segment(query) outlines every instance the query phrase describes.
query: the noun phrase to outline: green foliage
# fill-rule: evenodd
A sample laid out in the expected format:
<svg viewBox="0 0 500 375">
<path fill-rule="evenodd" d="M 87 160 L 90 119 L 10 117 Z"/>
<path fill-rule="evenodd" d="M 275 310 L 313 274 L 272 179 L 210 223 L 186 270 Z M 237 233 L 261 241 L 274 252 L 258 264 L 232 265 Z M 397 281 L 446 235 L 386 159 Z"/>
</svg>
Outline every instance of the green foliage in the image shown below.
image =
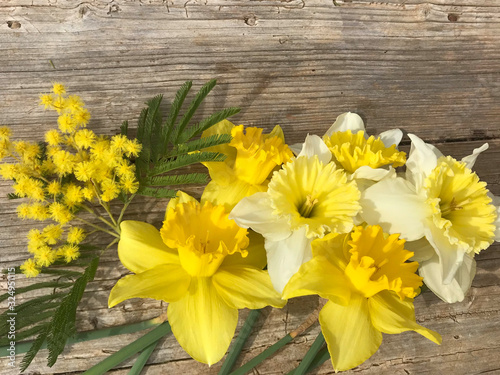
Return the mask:
<svg viewBox="0 0 500 375">
<path fill-rule="evenodd" d="M 193 139 L 217 123 L 239 112 L 239 108 L 228 108 L 217 112 L 195 124 L 190 125 L 191 120 L 203 101 L 216 84 L 216 80 L 211 80 L 203 86 L 190 103 L 182 118 L 178 120 L 181 109 L 192 86 L 192 81 L 186 82 L 178 91 L 168 114 L 164 120 L 160 109 L 163 97 L 159 95 L 148 101 L 139 118 L 137 132 L 137 139 L 142 145 L 142 150 L 136 161 L 136 172 L 140 186 L 137 194 L 159 198 L 170 198 L 175 196 L 176 192 L 171 186 L 203 183 L 207 182 L 207 176 L 200 173 L 171 173 L 177 170 L 197 163 L 215 161 L 223 161 L 225 156 L 219 153 L 202 151 L 207 148 L 227 143 L 231 140 L 231 136 L 227 134 L 212 136 L 200 139 Z"/>
<path fill-rule="evenodd" d="M 0 331 L 1 335 L 0 346 L 8 345 L 9 341 L 8 334 L 9 327 L 8 323 L 9 313 L 16 312 L 16 341 L 23 340 L 37 335 L 29 350 L 22 360 L 20 367 L 22 372 L 26 369 L 42 346 L 46 342 L 49 351 L 48 366 L 52 366 L 63 350 L 69 337 L 76 333 L 75 323 L 76 319 L 76 310 L 88 283 L 93 280 L 99 261 L 99 257 L 95 256 L 86 263 L 86 268 L 82 271 L 69 270 L 61 268 L 43 269 L 44 273 L 58 276 L 57 280 L 39 282 L 22 288 L 17 288 L 15 295 L 17 301 L 22 294 L 35 290 L 53 289 L 51 293 L 42 295 L 17 304 L 13 310 L 6 310 L 0 317 Z M 0 296 L 0 301 L 4 301 L 10 297 L 9 293 Z M 69 283 L 68 280 L 75 280 Z"/>
</svg>

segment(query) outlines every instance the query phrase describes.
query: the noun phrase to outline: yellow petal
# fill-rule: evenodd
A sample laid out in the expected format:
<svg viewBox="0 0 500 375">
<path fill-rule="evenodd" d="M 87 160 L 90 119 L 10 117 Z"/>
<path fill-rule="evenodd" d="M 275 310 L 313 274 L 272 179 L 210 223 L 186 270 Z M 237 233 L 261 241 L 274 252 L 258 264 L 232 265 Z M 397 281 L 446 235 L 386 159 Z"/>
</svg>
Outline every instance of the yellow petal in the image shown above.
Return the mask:
<svg viewBox="0 0 500 375">
<path fill-rule="evenodd" d="M 210 169 L 209 165 L 220 164 L 226 164 L 232 166 L 236 157 L 236 149 L 228 144 L 223 144 L 221 145 L 215 146 L 202 150 L 204 151 L 217 152 L 225 154 L 227 156 L 224 162 L 216 162 L 202 163 Z M 227 120 L 223 120 L 208 129 L 202 133 L 202 138 L 214 135 L 227 134 L 231 134 L 231 130 L 235 125 Z"/>
<path fill-rule="evenodd" d="M 206 166 L 208 169 L 212 182 L 216 182 L 218 184 L 226 186 L 231 184 L 238 179 L 234 171 L 231 166 L 230 166 L 225 162 L 207 162 L 202 164 Z"/>
<path fill-rule="evenodd" d="M 269 305 L 282 308 L 287 302 L 281 299 L 280 294 L 273 288 L 269 274 L 265 271 L 241 265 L 228 266 L 220 269 L 213 277 L 213 284 L 220 295 L 229 306 L 236 309 L 248 308 L 253 309 L 259 309 Z"/>
<path fill-rule="evenodd" d="M 230 308 L 218 294 L 211 282 L 211 278 L 193 278 L 187 295 L 179 301 L 169 304 L 167 312 L 169 321 L 174 335 L 181 346 L 191 357 L 198 361 L 211 365 L 217 362 L 223 357 L 227 350 L 234 334 L 238 318 L 238 313 L 236 309 Z"/>
<path fill-rule="evenodd" d="M 351 292 L 346 279 L 342 271 L 330 263 L 326 257 L 320 256 L 315 256 L 309 261 L 303 264 L 300 268 L 298 272 L 294 274 L 283 290 L 283 298 L 287 299 L 300 296 L 317 294 L 322 297 L 345 305 L 349 301 Z"/>
<path fill-rule="evenodd" d="M 188 194 L 179 190 L 178 192 L 177 190 L 176 198 L 170 199 L 170 200 L 167 206 L 166 213 L 170 210 L 172 209 L 178 204 L 190 202 L 197 202 L 197 200 Z M 165 213 L 165 217 L 166 219 L 166 215 Z"/>
<path fill-rule="evenodd" d="M 371 324 L 367 299 L 358 294 L 353 294 L 347 306 L 342 306 L 329 301 L 320 312 L 319 320 L 323 334 L 325 338 L 331 358 L 333 366 L 336 371 L 344 371 L 355 367 L 361 364 L 373 355 L 378 349 L 382 341 L 382 334 Z"/>
<path fill-rule="evenodd" d="M 120 224 L 121 231 L 120 240 L 118 244 L 118 255 L 122 263 L 126 268 L 135 273 L 139 273 L 162 264 L 178 264 L 179 260 L 177 252 L 167 247 L 161 238 L 159 231 L 152 225 L 144 222 L 136 221 L 125 221 Z"/>
<path fill-rule="evenodd" d="M 234 265 L 240 265 L 238 264 L 254 267 L 258 269 L 262 269 L 266 266 L 267 262 L 266 251 L 264 247 L 264 240 L 263 236 L 250 230 L 248 231 L 249 245 L 246 249 L 248 253 L 246 257 L 243 257 L 241 253 L 238 252 L 227 256 L 221 265 L 223 267 Z"/>
<path fill-rule="evenodd" d="M 176 301 L 183 297 L 187 292 L 191 278 L 179 265 L 169 264 L 164 264 L 134 275 L 129 275 L 122 278 L 116 283 L 110 293 L 108 303 L 110 308 L 125 300 L 132 298 L 149 298 L 171 302 Z"/>
<path fill-rule="evenodd" d="M 268 189 L 266 185 L 253 185 L 241 180 L 236 179 L 227 184 L 221 184 L 218 179 L 214 178 L 211 173 L 212 180 L 205 188 L 202 195 L 201 200 L 202 203 L 208 201 L 216 205 L 224 205 L 226 212 L 230 212 L 234 207 L 239 202 L 244 198 L 258 192 L 264 192 Z"/>
<path fill-rule="evenodd" d="M 369 307 L 372 323 L 379 331 L 390 334 L 396 334 L 410 330 L 414 331 L 429 339 L 437 344 L 441 344 L 442 339 L 438 333 L 417 324 L 415 320 L 414 308 L 412 299 L 401 300 L 395 293 L 388 291 L 384 291 L 368 299 Z"/>
</svg>

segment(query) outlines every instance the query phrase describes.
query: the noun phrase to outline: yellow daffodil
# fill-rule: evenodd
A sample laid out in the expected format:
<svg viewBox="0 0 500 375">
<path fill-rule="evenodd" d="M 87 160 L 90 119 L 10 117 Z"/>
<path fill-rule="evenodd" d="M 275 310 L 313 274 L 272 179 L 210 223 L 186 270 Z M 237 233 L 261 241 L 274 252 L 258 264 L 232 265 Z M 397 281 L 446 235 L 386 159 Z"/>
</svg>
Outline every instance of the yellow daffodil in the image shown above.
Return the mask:
<svg viewBox="0 0 500 375">
<path fill-rule="evenodd" d="M 381 181 L 364 191 L 362 199 L 363 212 L 362 217 L 369 224 L 380 224 L 388 233 L 401 233 L 401 236 L 409 241 L 408 247 L 416 253 L 416 258 L 420 263 L 419 272 L 427 286 L 443 300 L 450 303 L 463 300 L 465 294 L 470 287 L 475 271 L 474 255 L 500 239 L 498 216 L 498 203 L 494 204 L 486 186 L 471 169 L 480 153 L 488 148 L 487 144 L 473 151 L 473 154 L 458 161 L 449 156 L 445 156 L 433 146 L 424 142 L 411 133 L 412 146 L 407 164 L 406 179 L 400 177 Z"/>
<path fill-rule="evenodd" d="M 228 145 L 212 147 L 209 151 L 217 151 L 225 154 L 227 159 L 223 162 L 212 162 L 204 163 L 208 168 L 212 180 L 205 189 L 201 201 L 208 201 L 225 206 L 228 212 L 243 198 L 258 192 L 263 192 L 267 190 L 268 178 L 275 168 L 283 163 L 288 162 L 292 156 L 292 152 L 284 142 L 284 136 L 281 128 L 277 125 L 270 134 L 263 134 L 263 129 L 249 126 L 245 129 L 243 125 L 235 126 L 225 119 L 204 133 L 204 137 L 216 134 L 231 134 L 233 138 Z"/>
<path fill-rule="evenodd" d="M 398 235 L 385 235 L 380 226 L 369 226 L 365 228 L 358 226 L 350 234 L 331 234 L 312 242 L 313 258 L 302 266 L 285 287 L 282 297 L 287 298 L 316 294 L 328 300 L 320 312 L 319 319 L 322 331 L 328 346 L 333 366 L 336 371 L 348 370 L 361 364 L 377 351 L 382 341 L 382 333 L 395 334 L 411 330 L 420 334 L 439 345 L 442 341 L 439 334 L 417 324 L 415 320 L 413 298 L 417 295 L 423 279 L 414 273 L 419 265 L 415 262 L 406 262 L 414 254 L 404 249 L 404 240 L 398 239 Z"/>
<path fill-rule="evenodd" d="M 325 163 L 332 161 L 340 168 L 345 170 L 349 178 L 357 181 L 360 191 L 384 178 L 396 176 L 393 168 L 404 165 L 406 158 L 405 152 L 396 150 L 404 134 L 398 129 L 389 130 L 382 133 L 377 137 L 367 135 L 363 121 L 360 116 L 354 113 L 348 112 L 339 115 L 334 123 L 328 130 L 322 138 L 315 135 L 307 136 L 304 144 L 291 146 L 293 150 L 300 156 L 309 156 L 316 155 Z"/>
<path fill-rule="evenodd" d="M 311 258 L 311 241 L 315 238 L 323 237 L 327 232 L 349 232 L 353 226 L 353 219 L 360 209 L 359 200 L 360 195 L 355 182 L 348 182 L 346 174 L 333 163 L 323 163 L 315 154 L 313 157 L 301 156 L 284 165 L 282 169 L 274 173 L 266 192 L 257 193 L 240 201 L 231 212 L 230 218 L 235 220 L 241 227 L 251 228 L 264 236 L 267 254 L 269 274 L 276 290 L 281 291 L 293 274 L 299 269 L 300 265 Z"/>
<path fill-rule="evenodd" d="M 186 194 L 181 195 L 169 203 L 163 227 L 159 231 L 149 224 L 137 221 L 124 221 L 121 225 L 121 235 L 118 247 L 118 254 L 123 265 L 134 273 L 119 280 L 110 293 L 109 300 L 110 308 L 129 298 L 151 298 L 169 302 L 167 313 L 172 330 L 179 343 L 195 360 L 212 365 L 223 357 L 233 337 L 238 318 L 238 309 L 245 308 L 257 309 L 269 305 L 281 308 L 285 303 L 273 289 L 268 273 L 262 269 L 266 262 L 262 242 L 253 237 L 250 246 L 247 230 L 239 227 L 229 219 L 224 207 L 207 202 L 202 205 Z"/>
</svg>

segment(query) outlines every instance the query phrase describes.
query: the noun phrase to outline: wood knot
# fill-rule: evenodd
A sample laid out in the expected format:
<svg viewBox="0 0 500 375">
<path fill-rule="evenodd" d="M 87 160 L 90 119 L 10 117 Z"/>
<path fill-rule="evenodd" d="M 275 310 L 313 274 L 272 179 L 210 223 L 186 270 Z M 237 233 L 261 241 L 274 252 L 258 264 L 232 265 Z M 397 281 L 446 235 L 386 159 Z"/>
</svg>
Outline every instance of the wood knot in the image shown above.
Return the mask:
<svg viewBox="0 0 500 375">
<path fill-rule="evenodd" d="M 245 24 L 247 24 L 249 26 L 255 26 L 257 23 L 257 19 L 255 15 L 251 14 L 252 15 L 245 16 L 244 19 Z"/>
<path fill-rule="evenodd" d="M 449 16 L 447 17 L 450 22 L 457 22 L 459 18 L 460 17 L 456 14 L 451 13 L 447 15 Z"/>
<path fill-rule="evenodd" d="M 21 23 L 17 21 L 7 21 L 7 24 L 10 29 L 19 29 L 21 27 Z"/>
</svg>

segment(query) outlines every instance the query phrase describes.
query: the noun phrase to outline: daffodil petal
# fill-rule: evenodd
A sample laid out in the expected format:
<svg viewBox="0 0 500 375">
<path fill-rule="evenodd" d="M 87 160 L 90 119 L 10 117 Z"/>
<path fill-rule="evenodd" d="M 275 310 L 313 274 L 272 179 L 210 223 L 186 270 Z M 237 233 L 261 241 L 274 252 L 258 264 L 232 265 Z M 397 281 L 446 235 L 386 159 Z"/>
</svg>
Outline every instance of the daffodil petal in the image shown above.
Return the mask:
<svg viewBox="0 0 500 375">
<path fill-rule="evenodd" d="M 132 298 L 149 298 L 171 302 L 177 301 L 185 295 L 188 289 L 191 278 L 183 269 L 180 265 L 168 264 L 163 264 L 134 275 L 129 275 L 120 279 L 111 290 L 108 301 L 109 308 L 125 300 Z"/>
<path fill-rule="evenodd" d="M 231 134 L 232 128 L 236 126 L 228 120 L 223 120 L 207 129 L 202 134 L 202 138 L 208 137 L 214 135 L 227 134 Z M 236 149 L 228 144 L 223 144 L 221 145 L 213 146 L 203 150 L 203 151 L 218 152 L 225 154 L 228 157 L 222 162 L 231 166 L 234 162 L 236 157 Z M 220 162 L 210 162 L 216 164 L 220 164 Z"/>
<path fill-rule="evenodd" d="M 301 265 L 312 258 L 311 245 L 312 239 L 307 239 L 305 226 L 293 232 L 288 238 L 280 241 L 265 240 L 265 246 L 267 254 L 268 266 L 268 271 L 275 289 L 281 293 L 291 277 L 298 271 Z"/>
<path fill-rule="evenodd" d="M 427 239 L 425 237 L 415 241 L 408 241 L 404 244 L 406 249 L 413 252 L 415 254 L 411 258 L 412 261 L 415 261 L 420 263 L 424 261 L 428 260 L 433 257 L 436 253 L 434 249 Z"/>
<path fill-rule="evenodd" d="M 424 236 L 424 224 L 426 217 L 430 215 L 424 200 L 414 192 L 411 185 L 404 179 L 398 177 L 393 179 L 385 179 L 366 189 L 362 194 L 361 201 L 362 211 L 361 215 L 366 222 L 371 225 L 379 225 L 387 232 L 392 234 L 396 233 L 400 233 L 402 237 L 410 241 L 416 240 Z"/>
<path fill-rule="evenodd" d="M 168 263 L 179 264 L 179 259 L 177 252 L 167 247 L 161 238 L 159 231 L 152 225 L 144 222 L 136 221 L 123 221 L 120 226 L 121 231 L 120 240 L 118 244 L 118 255 L 121 262 L 126 268 L 135 273 L 139 273 L 159 265 Z"/>
<path fill-rule="evenodd" d="M 388 148 L 393 145 L 394 145 L 398 146 L 401 141 L 403 136 L 403 132 L 399 129 L 392 129 L 387 131 L 386 131 L 379 134 L 379 137 L 386 147 Z"/>
<path fill-rule="evenodd" d="M 328 299 L 345 306 L 348 302 L 350 297 L 350 290 L 347 286 L 349 281 L 345 279 L 344 272 L 334 266 L 325 256 L 314 256 L 311 260 L 303 264 L 300 268 L 298 272 L 294 274 L 286 285 L 283 291 L 283 298 L 288 299 L 301 296 L 318 294 L 320 297 Z"/>
<path fill-rule="evenodd" d="M 213 277 L 213 285 L 219 294 L 230 307 L 237 309 L 249 308 L 252 309 L 259 309 L 269 305 L 281 308 L 287 303 L 282 299 L 280 294 L 276 292 L 272 285 L 268 272 L 242 265 L 234 265 L 232 266 L 220 267 Z"/>
<path fill-rule="evenodd" d="M 306 138 L 300 153 L 297 157 L 305 156 L 310 158 L 316 155 L 319 161 L 325 164 L 329 163 L 332 157 L 332 154 L 328 147 L 320 137 L 316 135 L 311 135 L 307 134 Z"/>
<path fill-rule="evenodd" d="M 467 168 L 472 169 L 476 161 L 478 156 L 483 152 L 487 150 L 489 146 L 487 142 L 480 147 L 475 149 L 474 149 L 471 155 L 466 156 L 460 160 L 466 164 Z"/>
<path fill-rule="evenodd" d="M 187 295 L 183 298 L 175 302 L 169 304 L 167 312 L 168 318 L 174 335 L 181 346 L 191 357 L 200 362 L 211 365 L 219 361 L 227 351 L 237 326 L 238 311 L 228 306 L 217 292 L 210 278 L 193 278 Z"/>
<path fill-rule="evenodd" d="M 290 226 L 287 220 L 283 218 L 277 218 L 273 213 L 271 202 L 267 193 L 256 193 L 251 196 L 242 199 L 234 208 L 229 215 L 229 219 L 235 220 L 238 225 L 243 228 L 250 228 L 261 234 L 267 239 L 274 241 L 279 241 L 285 239 L 290 236 L 291 232 Z"/>
<path fill-rule="evenodd" d="M 437 160 L 444 155 L 434 146 L 425 142 L 417 136 L 413 134 L 408 134 L 412 142 L 410 152 L 406 164 L 406 178 L 419 189 L 423 186 L 423 182 L 425 178 L 437 165 Z"/>
<path fill-rule="evenodd" d="M 237 180 L 234 170 L 227 163 L 223 162 L 207 162 L 202 164 L 208 168 L 209 174 L 212 181 L 210 182 L 215 182 L 220 185 L 228 185 L 232 183 Z"/>
<path fill-rule="evenodd" d="M 444 234 L 442 230 L 430 224 L 429 227 L 425 229 L 425 236 L 437 253 L 442 270 L 443 284 L 449 284 L 453 279 L 457 270 L 462 264 L 464 256 L 468 249 L 464 244 L 451 244 L 448 238 Z"/>
<path fill-rule="evenodd" d="M 249 239 L 249 246 L 245 249 L 247 252 L 247 256 L 245 257 L 242 256 L 241 252 L 237 252 L 233 254 L 226 256 L 220 267 L 224 267 L 234 265 L 245 265 L 254 267 L 258 269 L 262 269 L 266 266 L 267 262 L 266 251 L 264 247 L 264 238 L 259 234 L 250 230 L 247 235 Z"/>
<path fill-rule="evenodd" d="M 466 254 L 464 257 L 462 264 L 458 269 L 452 281 L 446 285 L 442 283 L 442 270 L 437 253 L 433 258 L 420 264 L 419 273 L 427 287 L 437 296 L 442 300 L 448 303 L 460 302 L 464 300 L 465 295 L 470 288 L 476 272 L 476 262 L 472 257 Z"/>
<path fill-rule="evenodd" d="M 333 133 L 338 132 L 344 132 L 350 129 L 352 133 L 356 133 L 360 130 L 365 131 L 364 123 L 361 117 L 355 113 L 347 112 L 338 116 L 335 121 L 324 135 L 330 137 Z"/>
<path fill-rule="evenodd" d="M 388 291 L 383 291 L 368 299 L 370 314 L 373 326 L 379 331 L 390 334 L 397 334 L 411 330 L 418 333 L 437 344 L 441 344 L 442 339 L 439 334 L 416 323 L 414 311 L 413 300 L 409 299 L 401 300 L 396 293 Z"/>
<path fill-rule="evenodd" d="M 241 180 L 236 179 L 229 184 L 225 185 L 218 184 L 214 178 L 204 189 L 201 199 L 201 203 L 208 201 L 215 205 L 224 205 L 226 212 L 230 212 L 238 202 L 239 202 L 244 198 L 258 192 L 263 192 L 267 190 L 267 185 L 253 185 Z"/>
<path fill-rule="evenodd" d="M 180 191 L 177 191 L 176 197 L 171 199 L 170 200 L 167 206 L 166 213 L 175 207 L 176 205 L 184 203 L 193 202 L 198 202 L 195 198 L 188 194 L 179 190 Z M 165 218 L 166 216 L 166 214 L 165 213 Z"/>
<path fill-rule="evenodd" d="M 324 337 L 327 344 L 333 366 L 336 371 L 344 371 L 356 367 L 372 356 L 378 349 L 382 341 L 382 335 L 371 323 L 367 299 L 358 294 L 353 294 L 348 305 L 344 306 L 328 301 L 319 314 L 319 320 Z"/>
<path fill-rule="evenodd" d="M 361 166 L 352 174 L 352 178 L 357 180 L 360 179 L 366 179 L 375 181 L 379 181 L 385 178 L 390 177 L 395 177 L 395 171 L 391 166 L 389 169 L 379 168 L 372 168 L 368 166 Z"/>
</svg>

